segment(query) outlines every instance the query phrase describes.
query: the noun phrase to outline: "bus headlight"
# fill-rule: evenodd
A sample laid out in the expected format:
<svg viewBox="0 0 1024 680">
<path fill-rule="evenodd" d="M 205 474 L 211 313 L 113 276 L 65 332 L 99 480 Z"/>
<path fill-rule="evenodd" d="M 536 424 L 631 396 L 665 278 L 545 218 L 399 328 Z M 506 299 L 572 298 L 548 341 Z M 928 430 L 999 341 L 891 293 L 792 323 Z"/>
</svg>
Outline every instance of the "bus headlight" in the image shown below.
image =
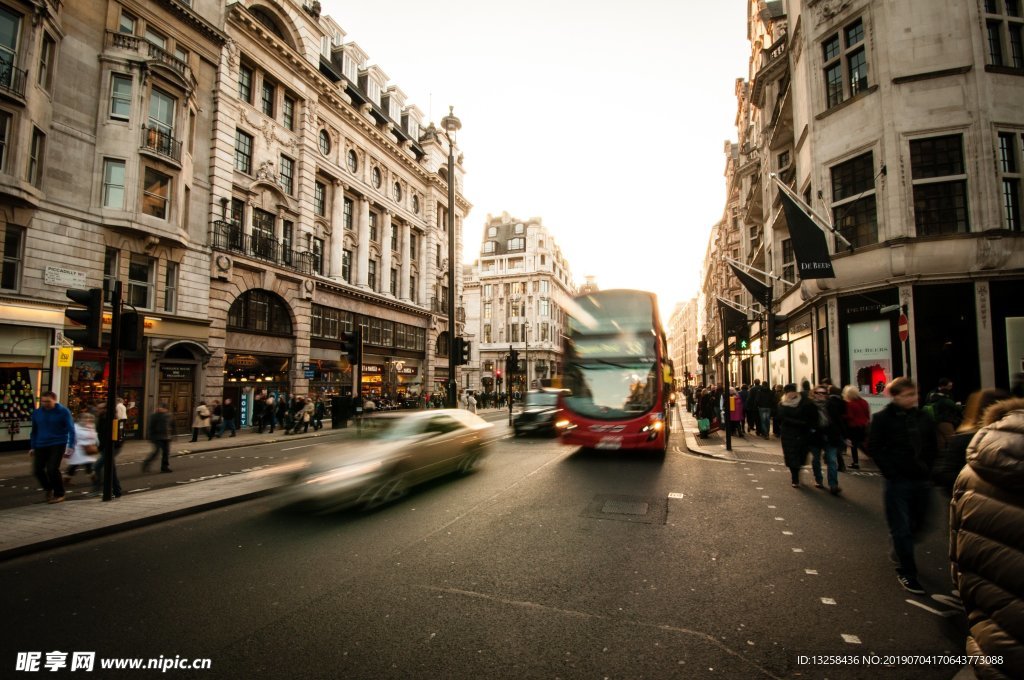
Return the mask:
<svg viewBox="0 0 1024 680">
<path fill-rule="evenodd" d="M 566 419 L 561 419 L 555 422 L 555 427 L 561 430 L 570 430 L 576 427 L 572 422 Z"/>
<path fill-rule="evenodd" d="M 661 413 L 656 413 L 651 415 L 650 422 L 641 429 L 641 432 L 660 432 L 664 427 L 664 415 Z"/>
</svg>

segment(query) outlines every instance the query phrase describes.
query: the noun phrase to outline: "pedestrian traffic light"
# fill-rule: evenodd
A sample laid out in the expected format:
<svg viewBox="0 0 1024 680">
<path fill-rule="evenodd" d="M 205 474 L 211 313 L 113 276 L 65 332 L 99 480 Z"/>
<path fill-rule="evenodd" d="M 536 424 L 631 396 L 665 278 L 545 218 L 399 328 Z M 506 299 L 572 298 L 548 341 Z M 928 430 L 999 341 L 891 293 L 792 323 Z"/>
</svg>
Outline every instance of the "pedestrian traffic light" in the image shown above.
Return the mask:
<svg viewBox="0 0 1024 680">
<path fill-rule="evenodd" d="M 66 297 L 76 303 L 85 306 L 85 310 L 71 309 L 65 310 L 65 316 L 72 321 L 86 327 L 86 333 L 82 344 L 88 348 L 102 348 L 103 310 L 103 291 L 100 287 L 87 290 L 70 289 L 66 291 Z"/>
<path fill-rule="evenodd" d="M 471 355 L 471 342 L 460 337 L 456 339 L 459 340 L 457 357 L 459 365 L 465 365 L 470 363 Z"/>
<path fill-rule="evenodd" d="M 144 347 L 144 315 L 134 311 L 122 313 L 120 321 L 120 349 L 124 351 L 141 351 Z"/>
<path fill-rule="evenodd" d="M 357 366 L 361 365 L 362 359 L 362 331 L 361 327 L 357 327 L 354 331 L 347 333 L 342 332 L 341 339 L 341 347 L 348 359 L 349 363 L 353 366 Z"/>
<path fill-rule="evenodd" d="M 708 350 L 707 341 L 702 339 L 698 342 L 697 355 L 697 360 L 699 364 L 704 365 L 708 364 Z"/>
</svg>

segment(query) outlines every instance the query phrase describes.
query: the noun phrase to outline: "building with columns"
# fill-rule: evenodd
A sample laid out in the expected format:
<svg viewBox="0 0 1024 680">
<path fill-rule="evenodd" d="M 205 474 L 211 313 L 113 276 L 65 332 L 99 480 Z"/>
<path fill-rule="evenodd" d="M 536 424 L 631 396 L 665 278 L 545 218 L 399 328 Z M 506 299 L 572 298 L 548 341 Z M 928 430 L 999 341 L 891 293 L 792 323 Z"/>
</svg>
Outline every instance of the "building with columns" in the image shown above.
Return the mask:
<svg viewBox="0 0 1024 680">
<path fill-rule="evenodd" d="M 697 363 L 697 343 L 700 339 L 697 321 L 697 298 L 695 297 L 686 302 L 681 302 L 676 304 L 668 320 L 668 343 L 674 367 L 677 387 L 681 387 L 687 385 L 694 386 L 700 382 L 700 367 Z M 694 377 L 690 378 L 691 373 Z"/>
<path fill-rule="evenodd" d="M 1019 45 L 1024 23 L 1017 2 L 990 0 L 982 3 L 807 0 L 768 2 L 748 2 L 748 34 L 752 46 L 748 81 L 737 86 L 739 157 L 726 160 L 737 168 L 728 199 L 736 200 L 741 260 L 774 273 L 774 312 L 782 317 L 770 349 L 764 332 L 753 346 L 754 354 L 730 367 L 734 379 L 767 378 L 773 383 L 830 378 L 837 384 L 855 384 L 876 407 L 886 401 L 879 389 L 894 376 L 912 375 L 927 392 L 942 377 L 952 378 L 958 401 L 982 386 L 1007 387 L 1024 368 L 1024 250 L 1021 213 L 1024 152 L 1024 66 Z M 836 278 L 800 280 L 775 176 L 829 220 L 849 243 L 827 234 Z M 906 342 L 900 337 L 905 317 Z"/>
<path fill-rule="evenodd" d="M 288 0 L 239 1 L 227 6 L 225 40 L 215 92 L 216 117 L 211 158 L 209 360 L 203 395 L 236 396 L 246 414 L 253 396 L 261 390 L 327 396 L 351 393 L 354 371 L 340 352 L 341 335 L 362 328 L 364 351 L 360 391 L 367 396 L 405 396 L 437 392 L 447 379 L 448 313 L 446 298 L 451 270 L 458 288 L 460 271 L 447 261 L 447 239 L 456 238 L 457 261 L 461 254 L 461 225 L 471 206 L 462 196 L 463 158 L 456 147 L 454 173 L 447 166 L 449 140 L 432 125 L 424 125 L 422 113 L 355 42 L 346 42 L 342 26 L 309 5 Z M 447 205 L 447 182 L 456 181 L 456 206 Z M 455 236 L 447 232 L 448 209 L 455 209 Z"/>
<path fill-rule="evenodd" d="M 463 302 L 466 308 L 466 334 L 473 343 L 473 362 L 480 369 L 471 373 L 475 381 L 468 387 L 486 392 L 505 391 L 523 391 L 549 385 L 562 371 L 562 336 L 567 325 L 563 300 L 576 294 L 570 268 L 551 232 L 538 217 L 523 221 L 504 212 L 499 216 L 487 216 L 479 259 L 472 266 L 472 275 L 467 279 Z M 519 351 L 520 366 L 512 376 L 502 375 L 500 390 L 497 381 L 500 370 L 503 374 L 510 347 Z"/>
</svg>

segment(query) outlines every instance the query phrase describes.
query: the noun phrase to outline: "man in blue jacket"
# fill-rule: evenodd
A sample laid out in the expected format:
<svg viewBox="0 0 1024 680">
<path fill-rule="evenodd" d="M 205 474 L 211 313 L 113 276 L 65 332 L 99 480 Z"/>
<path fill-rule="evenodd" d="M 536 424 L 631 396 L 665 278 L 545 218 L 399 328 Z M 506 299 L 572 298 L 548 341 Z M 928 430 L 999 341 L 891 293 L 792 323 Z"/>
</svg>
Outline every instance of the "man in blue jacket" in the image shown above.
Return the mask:
<svg viewBox="0 0 1024 680">
<path fill-rule="evenodd" d="M 76 443 L 75 428 L 72 415 L 66 407 L 58 403 L 57 395 L 49 390 L 40 397 L 40 406 L 32 413 L 31 420 L 32 426 L 30 438 L 31 449 L 28 454 L 34 457 L 34 473 L 44 489 L 48 503 L 59 503 L 64 501 L 65 492 L 60 467 L 63 458 L 72 452 Z"/>
</svg>

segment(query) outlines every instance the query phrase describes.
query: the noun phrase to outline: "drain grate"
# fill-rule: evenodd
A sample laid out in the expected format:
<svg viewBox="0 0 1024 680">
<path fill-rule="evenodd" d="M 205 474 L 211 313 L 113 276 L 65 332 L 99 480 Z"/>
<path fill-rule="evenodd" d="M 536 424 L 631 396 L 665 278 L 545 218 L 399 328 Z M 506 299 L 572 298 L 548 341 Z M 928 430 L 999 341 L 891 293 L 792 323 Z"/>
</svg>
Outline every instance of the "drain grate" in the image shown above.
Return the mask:
<svg viewBox="0 0 1024 680">
<path fill-rule="evenodd" d="M 654 498 L 623 495 L 596 495 L 581 514 L 585 517 L 638 523 L 655 524 L 663 524 L 667 522 L 668 498 Z"/>
</svg>

